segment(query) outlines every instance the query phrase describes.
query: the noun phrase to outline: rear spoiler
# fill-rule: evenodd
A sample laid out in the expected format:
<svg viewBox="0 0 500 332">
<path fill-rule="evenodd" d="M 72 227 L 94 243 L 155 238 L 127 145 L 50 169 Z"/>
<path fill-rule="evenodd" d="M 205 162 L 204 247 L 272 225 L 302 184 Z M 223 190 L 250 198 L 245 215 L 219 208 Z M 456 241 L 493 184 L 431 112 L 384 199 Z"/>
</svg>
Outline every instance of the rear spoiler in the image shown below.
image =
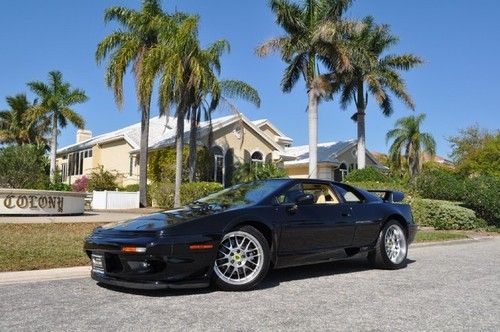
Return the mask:
<svg viewBox="0 0 500 332">
<path fill-rule="evenodd" d="M 378 194 L 383 201 L 391 203 L 395 202 L 399 202 L 403 201 L 404 197 L 405 197 L 403 192 L 398 191 L 386 190 L 366 190 L 369 192 Z"/>
</svg>

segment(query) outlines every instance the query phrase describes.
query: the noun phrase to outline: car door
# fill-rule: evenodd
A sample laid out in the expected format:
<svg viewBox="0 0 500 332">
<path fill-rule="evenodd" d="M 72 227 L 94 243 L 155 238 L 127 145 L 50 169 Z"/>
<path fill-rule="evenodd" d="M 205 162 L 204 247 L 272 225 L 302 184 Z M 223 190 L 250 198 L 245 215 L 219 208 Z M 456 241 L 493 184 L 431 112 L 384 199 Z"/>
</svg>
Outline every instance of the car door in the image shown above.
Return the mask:
<svg viewBox="0 0 500 332">
<path fill-rule="evenodd" d="M 353 221 L 350 208 L 341 202 L 330 185 L 323 182 L 303 181 L 286 190 L 278 198 L 280 213 L 282 217 L 281 232 L 278 250 L 278 256 L 282 265 L 294 265 L 308 262 L 319 261 L 345 254 L 343 250 L 338 250 L 349 246 L 352 242 L 354 231 Z M 295 204 L 296 198 L 306 194 L 314 194 L 314 203 L 305 205 Z"/>
<path fill-rule="evenodd" d="M 382 211 L 379 203 L 369 202 L 365 200 L 361 193 L 357 192 L 354 188 L 344 185 L 335 184 L 334 187 L 338 194 L 350 208 L 355 228 L 355 233 L 352 246 L 359 247 L 369 245 L 376 241 L 380 228 L 380 224 L 383 219 Z"/>
</svg>

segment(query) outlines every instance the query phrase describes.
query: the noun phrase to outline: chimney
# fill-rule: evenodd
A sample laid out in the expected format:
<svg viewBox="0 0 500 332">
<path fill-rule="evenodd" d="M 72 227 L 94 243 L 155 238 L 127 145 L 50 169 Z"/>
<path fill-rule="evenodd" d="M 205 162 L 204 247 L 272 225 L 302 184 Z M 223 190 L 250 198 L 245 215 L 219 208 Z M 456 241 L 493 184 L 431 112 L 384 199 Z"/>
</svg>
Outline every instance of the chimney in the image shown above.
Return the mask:
<svg viewBox="0 0 500 332">
<path fill-rule="evenodd" d="M 76 139 L 76 143 L 79 143 L 87 140 L 91 138 L 92 138 L 92 133 L 90 130 L 80 129 L 78 131 L 77 129 Z"/>
</svg>

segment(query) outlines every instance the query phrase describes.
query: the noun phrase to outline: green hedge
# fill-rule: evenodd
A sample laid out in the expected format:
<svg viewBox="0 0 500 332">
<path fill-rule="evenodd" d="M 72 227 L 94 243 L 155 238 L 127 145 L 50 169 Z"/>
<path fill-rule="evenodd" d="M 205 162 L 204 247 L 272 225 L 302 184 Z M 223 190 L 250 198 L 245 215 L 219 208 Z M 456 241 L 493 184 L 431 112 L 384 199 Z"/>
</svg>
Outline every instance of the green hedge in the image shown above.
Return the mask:
<svg viewBox="0 0 500 332">
<path fill-rule="evenodd" d="M 345 181 L 352 182 L 393 182 L 393 179 L 387 175 L 381 172 L 373 167 L 368 167 L 363 169 L 356 169 L 349 172 L 345 178 Z"/>
<path fill-rule="evenodd" d="M 223 189 L 223 187 L 220 183 L 214 182 L 194 182 L 192 183 L 183 183 L 181 186 L 181 204 L 183 205 L 201 198 L 209 194 Z M 151 185 L 151 190 L 150 190 L 152 199 L 157 206 L 168 209 L 172 208 L 174 204 L 174 183 L 163 182 L 165 183 L 155 183 Z"/>
<path fill-rule="evenodd" d="M 418 196 L 424 198 L 461 202 L 465 206 L 474 210 L 478 216 L 485 220 L 491 225 L 500 227 L 500 177 L 490 176 L 463 177 L 451 171 L 433 169 L 420 173 L 412 187 Z"/>
<path fill-rule="evenodd" d="M 464 205 L 476 211 L 478 216 L 486 220 L 490 224 L 500 228 L 500 177 L 488 176 L 481 176 L 479 177 L 471 178 L 464 181 L 464 199 L 463 201 Z"/>
<path fill-rule="evenodd" d="M 416 223 L 421 226 L 430 226 L 440 230 L 468 230 L 480 228 L 486 226 L 486 222 L 476 216 L 476 214 L 473 210 L 460 206 L 459 203 L 440 200 L 422 199 L 415 199 L 411 200 L 412 211 Z"/>
<path fill-rule="evenodd" d="M 441 169 L 430 169 L 422 172 L 418 175 L 413 184 L 413 188 L 418 195 L 423 198 L 453 201 L 462 201 L 464 198 L 464 180 L 457 175 L 450 171 L 446 171 Z"/>
</svg>

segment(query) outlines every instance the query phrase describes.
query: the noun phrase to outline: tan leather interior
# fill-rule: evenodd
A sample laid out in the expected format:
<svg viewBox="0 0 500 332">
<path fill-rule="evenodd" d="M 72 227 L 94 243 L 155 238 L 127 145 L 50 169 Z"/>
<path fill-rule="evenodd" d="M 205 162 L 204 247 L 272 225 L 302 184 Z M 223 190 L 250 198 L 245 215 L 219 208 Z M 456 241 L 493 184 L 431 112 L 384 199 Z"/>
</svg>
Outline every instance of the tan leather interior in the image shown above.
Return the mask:
<svg viewBox="0 0 500 332">
<path fill-rule="evenodd" d="M 336 196 L 333 192 L 330 187 L 326 185 L 316 184 L 304 184 L 304 192 L 309 193 L 314 195 L 315 199 L 315 204 L 338 204 L 339 202 Z"/>
</svg>

